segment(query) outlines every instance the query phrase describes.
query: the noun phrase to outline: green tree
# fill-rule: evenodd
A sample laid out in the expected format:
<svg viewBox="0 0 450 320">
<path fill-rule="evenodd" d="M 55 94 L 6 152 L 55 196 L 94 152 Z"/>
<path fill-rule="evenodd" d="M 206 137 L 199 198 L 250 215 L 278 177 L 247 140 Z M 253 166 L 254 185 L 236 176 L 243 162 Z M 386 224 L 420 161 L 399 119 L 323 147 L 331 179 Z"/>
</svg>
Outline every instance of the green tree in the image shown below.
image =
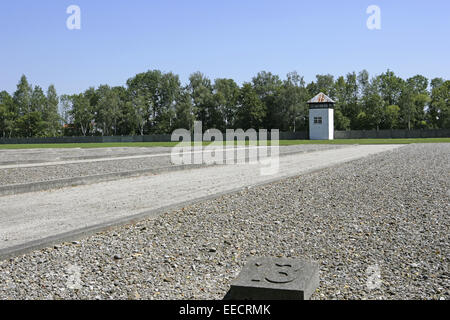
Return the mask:
<svg viewBox="0 0 450 320">
<path fill-rule="evenodd" d="M 399 104 L 401 117 L 402 127 L 410 130 L 418 126 L 425 120 L 425 109 L 429 102 L 428 91 L 427 92 L 428 84 L 428 79 L 420 75 L 417 75 L 408 79 L 404 82 L 399 100 Z"/>
<path fill-rule="evenodd" d="M 371 129 L 375 128 L 379 130 L 384 118 L 384 102 L 380 94 L 380 83 L 381 81 L 379 77 L 371 79 L 370 83 L 367 89 L 366 95 L 362 99 L 362 111 L 358 115 L 358 123 L 360 124 L 364 123 L 367 126 L 360 129 Z M 360 121 L 362 120 L 361 116 L 364 115 L 364 121 Z"/>
<path fill-rule="evenodd" d="M 20 136 L 25 137 L 44 137 L 43 133 L 45 129 L 45 123 L 42 119 L 41 112 L 34 111 L 26 114 L 20 117 L 16 122 L 16 126 L 19 132 Z"/>
<path fill-rule="evenodd" d="M 396 105 L 385 106 L 385 118 L 384 120 L 386 128 L 393 129 L 397 126 L 399 120 L 400 112 L 400 107 Z"/>
<path fill-rule="evenodd" d="M 335 98 L 335 94 L 334 85 L 335 85 L 334 76 L 333 76 L 329 74 L 325 75 L 316 75 L 316 81 L 315 83 L 311 83 L 308 87 L 309 94 L 311 97 L 316 95 L 320 92 L 322 92 L 328 96 L 333 99 Z"/>
<path fill-rule="evenodd" d="M 162 76 L 161 70 L 151 70 L 144 73 L 140 73 L 127 81 L 128 90 L 133 104 L 144 102 L 145 108 L 139 108 L 143 113 L 138 116 L 143 119 L 142 122 L 145 126 L 143 130 L 144 133 L 150 133 L 155 121 L 157 109 L 156 105 L 159 99 L 160 94 L 159 89 L 160 80 Z"/>
<path fill-rule="evenodd" d="M 30 112 L 32 91 L 33 92 L 31 85 L 29 84 L 25 75 L 22 75 L 22 76 L 17 86 L 17 89 L 14 94 L 13 98 L 15 103 L 17 107 L 18 115 L 21 116 L 25 115 Z"/>
<path fill-rule="evenodd" d="M 428 93 L 429 92 L 422 94 L 416 94 L 413 98 L 413 108 L 415 111 L 415 122 L 414 127 L 417 128 L 426 128 L 428 125 L 426 119 L 427 121 L 426 114 L 426 110 L 429 105 L 431 101 L 431 99 Z"/>
<path fill-rule="evenodd" d="M 15 121 L 17 118 L 17 110 L 15 110 L 14 103 L 13 99 L 8 92 L 2 91 L 0 94 L 0 132 L 2 137 L 11 137 L 13 133 L 15 126 Z"/>
<path fill-rule="evenodd" d="M 54 85 L 50 85 L 47 91 L 46 104 L 45 108 L 43 112 L 43 118 L 46 122 L 46 135 L 52 137 L 59 135 L 61 131 L 61 117 L 58 110 L 59 106 L 59 98 L 56 91 Z"/>
<path fill-rule="evenodd" d="M 382 74 L 378 76 L 380 93 L 383 100 L 386 105 L 398 105 L 400 96 L 402 91 L 404 80 L 398 77 L 392 71 L 387 70 L 387 72 Z"/>
<path fill-rule="evenodd" d="M 431 90 L 433 90 L 443 85 L 445 81 L 444 80 L 443 78 L 436 78 L 432 79 L 430 83 L 431 87 Z"/>
<path fill-rule="evenodd" d="M 235 122 L 236 109 L 240 91 L 239 92 L 239 87 L 234 80 L 230 79 L 216 79 L 214 85 L 214 103 L 217 108 L 220 115 L 220 125 L 217 125 L 216 128 L 222 131 L 233 126 Z"/>
<path fill-rule="evenodd" d="M 361 99 L 368 94 L 368 89 L 370 84 L 370 80 L 369 73 L 367 70 L 363 70 L 358 74 L 357 78 L 358 92 L 358 97 Z"/>
<path fill-rule="evenodd" d="M 412 127 L 415 120 L 416 111 L 413 101 L 414 95 L 412 87 L 406 83 L 403 88 L 399 100 L 399 106 L 402 117 L 403 127 L 404 127 L 410 130 Z"/>
<path fill-rule="evenodd" d="M 350 119 L 343 114 L 348 107 L 348 101 L 347 84 L 343 76 L 340 76 L 336 81 L 334 90 L 336 103 L 335 105 L 334 124 L 336 130 L 345 130 L 349 129 L 350 123 Z"/>
<path fill-rule="evenodd" d="M 372 122 L 369 116 L 363 111 L 361 111 L 356 118 L 356 119 L 353 125 L 352 129 L 358 130 L 362 130 L 371 129 L 372 127 Z"/>
<path fill-rule="evenodd" d="M 174 124 L 176 102 L 180 94 L 181 88 L 180 80 L 178 76 L 171 73 L 166 73 L 161 75 L 159 90 L 160 94 L 156 104 L 155 103 L 156 108 L 154 128 L 154 132 L 159 133 L 166 133 L 171 132 Z"/>
<path fill-rule="evenodd" d="M 334 120 L 335 130 L 349 130 L 350 128 L 350 119 L 344 116 L 340 110 L 335 110 L 334 116 Z"/>
<path fill-rule="evenodd" d="M 32 91 L 29 99 L 25 98 L 26 94 L 18 93 L 20 94 L 16 95 L 22 97 L 17 100 L 20 101 L 21 99 L 24 104 L 26 100 L 28 105 L 19 105 L 19 108 L 21 108 L 21 114 L 16 123 L 18 131 L 20 136 L 27 137 L 44 137 L 45 135 L 46 124 L 43 118 L 43 112 L 47 104 L 47 100 L 42 89 L 38 85 Z M 26 83 L 21 81 L 20 86 L 24 86 L 24 93 L 26 90 Z M 16 93 L 22 91 L 20 88 Z M 28 87 L 31 89 L 31 86 Z"/>
<path fill-rule="evenodd" d="M 116 132 L 117 124 L 120 114 L 120 100 L 117 92 L 113 90 L 107 85 L 101 85 L 97 90 L 98 100 L 97 104 L 94 106 L 96 126 L 97 130 L 101 132 L 102 136 L 107 136 L 112 135 Z"/>
<path fill-rule="evenodd" d="M 429 82 L 427 78 L 421 75 L 416 75 L 412 77 L 407 79 L 406 82 L 411 89 L 414 94 L 426 94 L 429 92 L 427 91 L 429 84 Z"/>
<path fill-rule="evenodd" d="M 431 123 L 434 128 L 446 129 L 450 129 L 450 81 L 445 81 L 442 85 L 435 87 L 432 91 L 431 101 L 430 106 L 429 115 Z"/>
<path fill-rule="evenodd" d="M 237 121 L 237 126 L 242 129 L 246 130 L 250 128 L 257 130 L 262 127 L 264 119 L 266 115 L 266 109 L 264 105 L 258 96 L 257 92 L 255 91 L 250 83 L 244 83 L 241 89 L 241 92 L 238 100 Z"/>
<path fill-rule="evenodd" d="M 265 71 L 257 73 L 257 76 L 252 79 L 253 88 L 262 103 L 265 110 L 265 117 L 263 124 L 266 129 L 278 129 L 282 127 L 283 118 L 282 117 L 283 113 L 282 110 L 283 106 L 280 103 L 279 95 L 282 88 L 283 83 L 279 77 L 280 76 Z M 248 88 L 245 88 L 244 92 L 248 92 Z M 241 89 L 241 95 L 244 88 L 243 86 Z"/>
<path fill-rule="evenodd" d="M 126 115 L 126 120 L 130 125 L 130 127 L 136 127 L 140 135 L 144 135 L 144 131 L 146 127 L 148 120 L 147 113 L 148 115 L 148 106 L 144 96 L 139 95 L 133 97 L 132 100 L 126 103 L 127 110 Z"/>
<path fill-rule="evenodd" d="M 81 94 L 71 96 L 70 98 L 72 105 L 70 112 L 71 118 L 75 126 L 80 129 L 82 135 L 85 136 L 92 131 L 92 124 L 94 117 L 94 112 L 93 107 L 90 102 L 89 95 L 85 93 L 85 94 L 81 93 Z"/>
<path fill-rule="evenodd" d="M 127 117 L 129 110 L 128 111 L 129 106 L 128 101 L 129 103 L 129 93 L 127 89 L 122 86 L 117 86 L 112 88 L 112 91 L 117 95 L 118 99 L 118 104 L 117 117 L 114 124 L 114 135 L 132 135 L 136 134 L 136 126 L 128 121 Z"/>
<path fill-rule="evenodd" d="M 41 87 L 37 86 L 35 86 L 33 90 L 30 102 L 30 112 L 37 112 L 43 115 L 47 105 L 47 100 L 45 95 Z"/>
<path fill-rule="evenodd" d="M 361 110 L 359 103 L 359 93 L 360 91 L 358 85 L 358 77 L 355 72 L 347 74 L 346 78 L 345 87 L 345 102 L 342 111 L 344 116 L 349 119 L 350 123 L 355 120 L 355 119 Z"/>
<path fill-rule="evenodd" d="M 113 124 L 112 133 L 115 135 L 128 135 L 132 131 L 128 126 L 127 120 L 125 119 L 127 111 L 128 92 L 123 86 L 117 86 L 110 89 L 116 100 L 117 104 L 115 111 L 115 116 L 113 120 Z"/>
<path fill-rule="evenodd" d="M 276 118 L 279 119 L 279 125 L 278 129 L 285 131 L 290 131 L 295 132 L 299 129 L 306 129 L 308 113 L 308 106 L 306 102 L 308 101 L 308 93 L 306 89 L 304 79 L 296 72 L 291 72 L 287 74 L 287 79 L 283 83 L 280 89 L 276 104 L 278 108 Z"/>
<path fill-rule="evenodd" d="M 174 117 L 175 103 L 180 92 L 181 88 L 179 77 L 171 73 L 164 74 L 158 70 L 152 70 L 137 75 L 127 81 L 129 100 L 135 105 L 139 106 L 138 111 L 140 114 L 136 116 L 140 119 L 139 122 L 145 126 L 142 132 L 151 133 L 156 133 L 165 132 L 172 127 L 172 122 Z M 144 102 L 145 108 L 141 107 Z"/>
<path fill-rule="evenodd" d="M 17 89 L 14 94 L 13 99 L 15 105 L 17 110 L 17 127 L 16 129 L 18 136 L 28 136 L 29 132 L 29 128 L 31 127 L 31 123 L 29 121 L 27 124 L 26 120 L 28 121 L 29 117 L 23 118 L 31 112 L 31 98 L 33 90 L 30 84 L 29 84 L 25 75 L 22 76 L 17 86 Z"/>
<path fill-rule="evenodd" d="M 126 87 L 110 87 L 104 84 L 97 89 L 92 87 L 78 95 L 58 97 L 55 87 L 51 85 L 45 94 L 39 86 L 34 87 L 29 84 L 25 75 L 22 76 L 12 97 L 6 92 L 0 92 L 0 137 L 58 136 L 61 132 L 61 120 L 65 123 L 64 134 L 90 134 L 115 135 L 169 133 L 178 127 L 192 130 L 193 120 L 203 121 L 204 129 L 215 128 L 222 130 L 233 127 L 279 129 L 283 131 L 307 130 L 308 105 L 307 101 L 319 92 L 323 92 L 335 100 L 335 128 L 339 130 L 358 129 L 405 128 L 449 128 L 448 82 L 441 78 L 435 78 L 430 81 L 420 74 L 404 80 L 390 70 L 371 78 L 366 70 L 349 73 L 336 79 L 330 74 L 317 75 L 315 81 L 305 86 L 305 80 L 296 72 L 290 72 L 284 81 L 277 75 L 264 71 L 258 73 L 251 81 L 239 87 L 232 79 L 216 79 L 214 83 L 200 72 L 192 74 L 186 87 L 181 87 L 179 77 L 172 73 L 164 73 L 158 70 L 150 70 L 128 79 Z M 58 115 L 60 104 L 62 108 L 62 116 Z"/>
<path fill-rule="evenodd" d="M 174 124 L 174 129 L 186 129 L 192 132 L 193 130 L 193 126 L 195 119 L 195 115 L 193 110 L 194 108 L 192 102 L 191 96 L 187 89 L 182 91 L 178 98 L 176 105 Z"/>
<path fill-rule="evenodd" d="M 219 127 L 222 125 L 222 121 L 219 110 L 214 100 L 213 87 L 210 80 L 201 73 L 197 72 L 190 75 L 188 89 L 189 90 L 194 108 L 194 112 L 196 116 L 196 119 L 202 122 L 204 130 Z"/>
</svg>

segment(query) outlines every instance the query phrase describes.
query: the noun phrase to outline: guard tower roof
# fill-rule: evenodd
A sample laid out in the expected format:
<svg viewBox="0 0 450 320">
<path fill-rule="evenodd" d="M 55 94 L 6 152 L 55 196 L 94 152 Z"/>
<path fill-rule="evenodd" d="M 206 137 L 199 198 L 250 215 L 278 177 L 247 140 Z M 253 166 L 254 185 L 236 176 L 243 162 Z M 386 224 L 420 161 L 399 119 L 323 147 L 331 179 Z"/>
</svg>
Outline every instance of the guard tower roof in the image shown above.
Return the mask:
<svg viewBox="0 0 450 320">
<path fill-rule="evenodd" d="M 331 103 L 335 103 L 335 101 L 334 101 L 323 93 L 322 92 L 320 93 L 310 100 L 309 99 L 308 104 L 314 104 Z"/>
</svg>

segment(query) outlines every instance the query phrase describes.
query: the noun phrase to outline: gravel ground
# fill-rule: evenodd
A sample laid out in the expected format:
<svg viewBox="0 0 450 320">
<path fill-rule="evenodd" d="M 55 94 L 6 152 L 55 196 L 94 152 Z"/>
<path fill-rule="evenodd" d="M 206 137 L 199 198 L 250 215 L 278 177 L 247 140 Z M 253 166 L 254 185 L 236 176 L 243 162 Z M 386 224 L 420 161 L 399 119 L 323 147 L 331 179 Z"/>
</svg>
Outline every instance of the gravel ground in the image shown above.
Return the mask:
<svg viewBox="0 0 450 320">
<path fill-rule="evenodd" d="M 171 166 L 170 156 L 163 156 L 148 158 L 94 162 L 78 163 L 59 165 L 31 167 L 0 169 L 0 186 L 46 181 L 95 175 L 119 172 L 150 169 L 154 169 Z M 78 149 L 80 159 L 84 159 L 88 155 L 92 157 L 106 157 L 109 153 L 112 157 L 162 153 L 170 153 L 171 148 L 156 148 L 156 150 L 147 150 L 153 148 L 132 148 L 127 155 L 125 148 L 119 148 L 119 150 L 113 152 L 108 149 L 92 150 L 94 149 Z M 334 149 L 348 147 L 348 145 L 298 145 L 294 146 L 284 146 L 280 147 L 280 153 L 295 152 L 309 152 L 313 151 Z M 34 158 L 39 158 L 41 162 L 45 162 L 41 151 L 35 150 L 33 152 L 25 150 L 17 150 L 18 154 L 13 153 L 16 150 L 0 150 L 0 162 L 7 159 L 10 160 L 20 154 L 23 159 L 31 159 L 34 153 L 39 154 Z M 51 149 L 51 155 L 47 158 L 55 162 L 69 152 L 72 160 L 76 160 L 74 150 L 70 149 Z M 8 156 L 4 155 L 8 152 Z"/>
<path fill-rule="evenodd" d="M 167 147 L 114 147 L 112 148 L 53 148 L 31 149 L 0 149 L 0 165 L 7 164 L 35 163 L 42 162 L 87 159 L 94 159 L 106 157 L 121 157 L 126 156 L 141 155 L 170 152 L 171 148 Z"/>
<path fill-rule="evenodd" d="M 0 169 L 0 186 L 19 184 L 23 184 L 36 182 L 47 181 L 103 174 L 148 169 L 153 169 L 171 166 L 170 157 L 155 157 L 153 158 L 147 158 L 127 160 L 120 160 L 71 164 L 35 167 L 20 168 Z"/>
<path fill-rule="evenodd" d="M 268 185 L 256 187 L 167 213 L 157 218 L 118 228 L 92 236 L 78 242 L 64 244 L 0 262 L 0 299 L 221 299 L 249 257 L 260 256 L 299 257 L 320 262 L 321 284 L 312 299 L 450 299 L 450 221 L 449 216 L 450 144 L 408 145 L 400 149 L 294 178 L 285 179 Z"/>
</svg>

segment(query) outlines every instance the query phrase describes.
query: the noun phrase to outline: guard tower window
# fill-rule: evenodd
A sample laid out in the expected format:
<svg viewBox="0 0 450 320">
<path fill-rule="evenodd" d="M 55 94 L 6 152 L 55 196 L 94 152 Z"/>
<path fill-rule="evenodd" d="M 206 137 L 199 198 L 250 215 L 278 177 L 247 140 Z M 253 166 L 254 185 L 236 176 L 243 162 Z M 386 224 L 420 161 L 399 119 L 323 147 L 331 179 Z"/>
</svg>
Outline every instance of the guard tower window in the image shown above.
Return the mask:
<svg viewBox="0 0 450 320">
<path fill-rule="evenodd" d="M 322 124 L 323 120 L 322 121 L 322 117 L 314 117 L 314 124 Z"/>
</svg>

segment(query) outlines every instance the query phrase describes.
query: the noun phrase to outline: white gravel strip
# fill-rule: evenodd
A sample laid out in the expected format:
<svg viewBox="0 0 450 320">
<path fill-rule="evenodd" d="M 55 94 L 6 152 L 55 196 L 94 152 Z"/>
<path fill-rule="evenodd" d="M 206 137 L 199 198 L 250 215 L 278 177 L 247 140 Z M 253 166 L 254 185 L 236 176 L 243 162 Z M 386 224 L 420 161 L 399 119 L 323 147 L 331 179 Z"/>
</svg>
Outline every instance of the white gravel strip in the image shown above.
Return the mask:
<svg viewBox="0 0 450 320">
<path fill-rule="evenodd" d="M 244 164 L 240 165 L 230 165 L 175 172 L 164 173 L 160 175 L 141 177 L 51 191 L 0 197 L 0 249 L 16 246 L 39 239 L 99 224 L 105 223 L 144 212 L 176 204 L 265 182 L 353 160 L 380 152 L 398 149 L 398 145 L 381 145 L 379 146 L 355 146 L 339 149 L 280 157 L 279 172 L 274 175 L 265 176 L 261 174 L 259 165 Z"/>
</svg>

